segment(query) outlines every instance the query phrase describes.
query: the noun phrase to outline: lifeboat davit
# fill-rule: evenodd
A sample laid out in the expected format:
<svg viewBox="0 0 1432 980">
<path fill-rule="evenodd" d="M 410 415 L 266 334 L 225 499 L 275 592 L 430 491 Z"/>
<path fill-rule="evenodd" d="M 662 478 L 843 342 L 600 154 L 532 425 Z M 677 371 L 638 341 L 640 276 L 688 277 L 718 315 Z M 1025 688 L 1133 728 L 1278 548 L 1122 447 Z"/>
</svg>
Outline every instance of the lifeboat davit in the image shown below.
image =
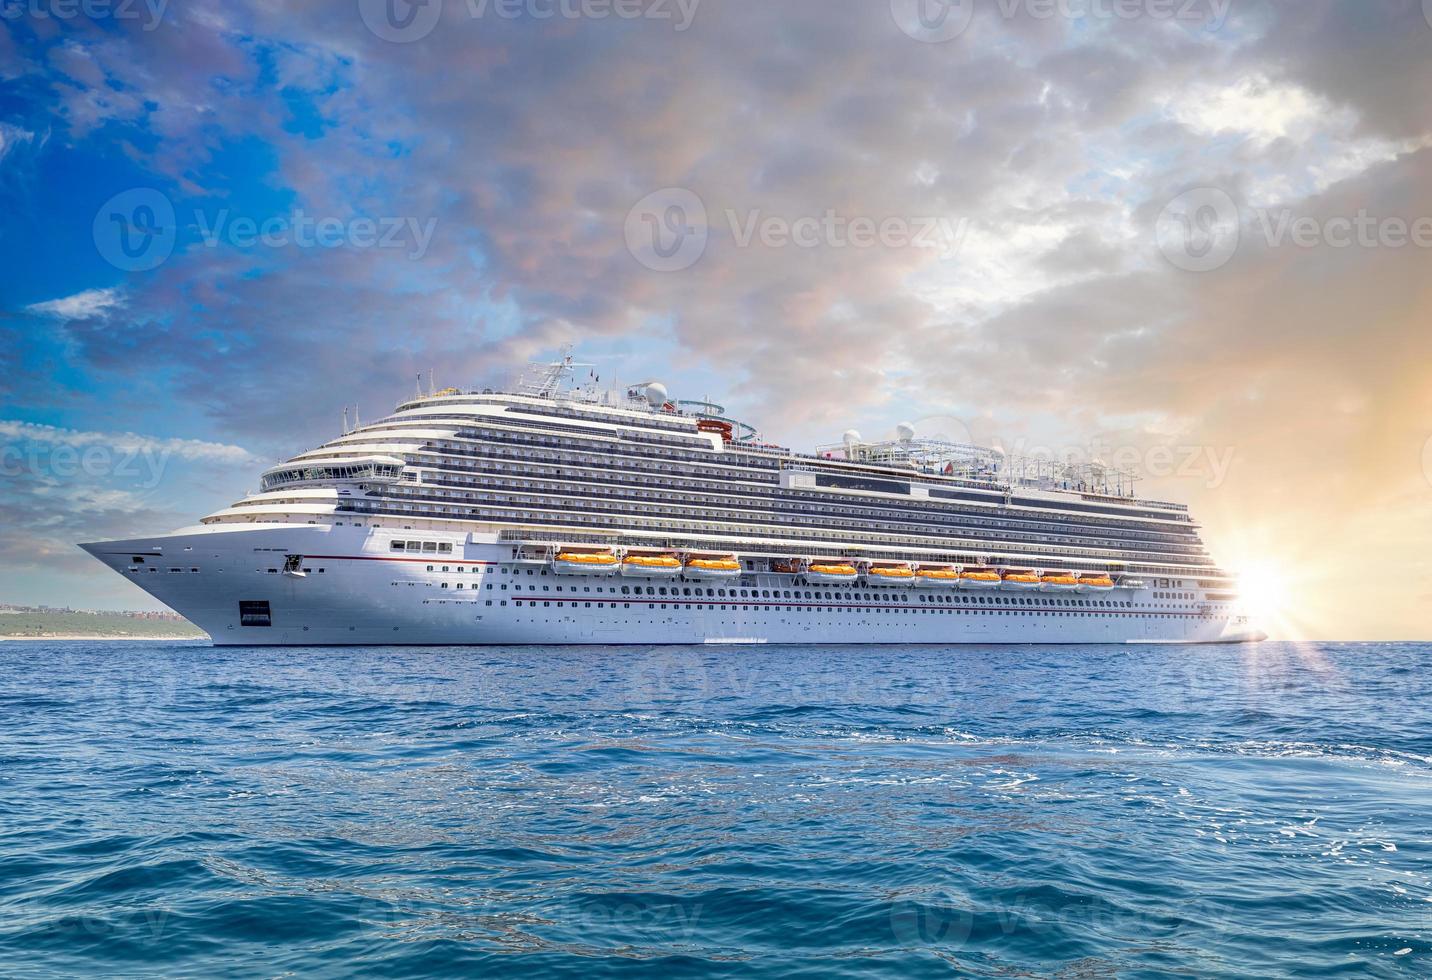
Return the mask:
<svg viewBox="0 0 1432 980">
<path fill-rule="evenodd" d="M 1016 591 L 1038 591 L 1041 586 L 1040 578 L 1035 572 L 1007 572 L 1002 577 L 1002 587 L 1007 590 Z"/>
<path fill-rule="evenodd" d="M 1105 574 L 1097 574 L 1093 575 L 1080 575 L 1079 580 L 1079 588 L 1081 592 L 1088 592 L 1095 593 L 1112 591 L 1115 587 L 1115 583 L 1111 577 Z"/>
<path fill-rule="evenodd" d="M 1076 592 L 1079 587 L 1078 579 L 1071 573 L 1047 573 L 1040 578 L 1041 586 L 1041 591 L 1052 592 Z"/>
<path fill-rule="evenodd" d="M 741 564 L 733 555 L 717 556 L 688 557 L 685 564 L 685 575 L 690 578 L 710 580 L 739 578 L 742 572 Z"/>
<path fill-rule="evenodd" d="M 628 577 L 657 578 L 674 578 L 682 571 L 682 564 L 676 556 L 669 554 L 628 554 L 621 563 L 621 575 Z"/>
<path fill-rule="evenodd" d="M 855 566 L 849 563 L 830 561 L 817 561 L 809 565 L 805 572 L 805 577 L 808 582 L 819 584 L 845 584 L 854 583 L 858 578 L 858 572 Z"/>
<path fill-rule="evenodd" d="M 915 583 L 918 587 L 927 588 L 953 588 L 958 587 L 960 580 L 960 573 L 953 568 L 943 567 L 923 567 L 915 571 Z"/>
<path fill-rule="evenodd" d="M 962 571 L 960 575 L 960 587 L 968 589 L 991 589 L 998 588 L 1001 583 L 1001 576 L 996 571 L 987 570 L 970 570 Z"/>
<path fill-rule="evenodd" d="M 557 574 L 580 575 L 603 575 L 615 573 L 619 570 L 621 562 L 614 553 L 609 551 L 593 552 L 575 552 L 565 551 L 557 554 L 552 561 L 553 571 Z"/>
<path fill-rule="evenodd" d="M 865 575 L 866 583 L 873 586 L 897 586 L 904 587 L 913 585 L 916 581 L 916 574 L 910 565 L 903 563 L 873 565 L 868 568 Z"/>
</svg>

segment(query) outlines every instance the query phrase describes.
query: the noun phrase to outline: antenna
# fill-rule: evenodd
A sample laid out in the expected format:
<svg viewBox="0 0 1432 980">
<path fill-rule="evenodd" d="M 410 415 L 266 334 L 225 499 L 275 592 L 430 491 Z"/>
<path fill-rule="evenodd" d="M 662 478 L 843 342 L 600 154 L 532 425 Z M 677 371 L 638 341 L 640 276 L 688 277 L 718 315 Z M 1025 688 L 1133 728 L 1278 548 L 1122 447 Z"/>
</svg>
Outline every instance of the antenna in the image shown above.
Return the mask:
<svg viewBox="0 0 1432 980">
<path fill-rule="evenodd" d="M 563 355 L 561 359 L 547 364 L 532 364 L 529 372 L 519 381 L 519 388 L 522 393 L 538 397 L 552 398 L 557 395 L 565 378 L 577 367 L 590 367 L 594 365 L 573 361 L 572 344 L 563 348 Z"/>
<path fill-rule="evenodd" d="M 361 422 L 359 418 L 359 405 L 355 402 L 354 411 L 354 428 L 355 430 L 361 427 Z"/>
<path fill-rule="evenodd" d="M 343 408 L 343 413 L 342 434 L 346 435 L 350 432 L 348 421 L 348 410 L 346 404 Z"/>
</svg>

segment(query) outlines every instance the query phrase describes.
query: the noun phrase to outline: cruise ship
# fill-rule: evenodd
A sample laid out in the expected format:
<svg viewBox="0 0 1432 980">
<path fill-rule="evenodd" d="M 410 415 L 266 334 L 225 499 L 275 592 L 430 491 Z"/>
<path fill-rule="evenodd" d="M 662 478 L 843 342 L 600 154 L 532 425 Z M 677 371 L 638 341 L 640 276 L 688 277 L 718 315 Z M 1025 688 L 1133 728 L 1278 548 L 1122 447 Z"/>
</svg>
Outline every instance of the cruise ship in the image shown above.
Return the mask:
<svg viewBox="0 0 1432 980">
<path fill-rule="evenodd" d="M 867 442 L 852 430 L 839 443 L 802 454 L 770 444 L 715 403 L 675 399 L 656 381 L 603 390 L 595 381 L 578 384 L 572 356 L 530 370 L 510 391 L 445 389 L 420 392 L 377 423 L 345 426 L 341 436 L 263 472 L 258 491 L 186 528 L 164 535 L 82 544 L 86 551 L 206 631 L 217 645 L 496 644 L 690 644 L 1225 643 L 1263 640 L 1240 607 L 1234 578 L 1214 564 L 1185 505 L 1137 498 L 1131 476 L 1097 464 L 1080 466 L 920 436 L 906 424 L 890 440 Z"/>
</svg>

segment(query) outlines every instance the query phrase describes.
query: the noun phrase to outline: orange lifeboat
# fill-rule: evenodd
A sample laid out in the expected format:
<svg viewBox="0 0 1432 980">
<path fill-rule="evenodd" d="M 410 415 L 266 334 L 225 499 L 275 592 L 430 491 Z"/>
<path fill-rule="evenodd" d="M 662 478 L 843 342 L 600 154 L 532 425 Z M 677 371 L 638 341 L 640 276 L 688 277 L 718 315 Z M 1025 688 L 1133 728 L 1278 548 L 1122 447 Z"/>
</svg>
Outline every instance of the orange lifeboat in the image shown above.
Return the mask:
<svg viewBox="0 0 1432 980">
<path fill-rule="evenodd" d="M 553 571 L 557 574 L 578 575 L 600 575 L 611 574 L 619 570 L 621 562 L 611 550 L 589 551 L 567 551 L 559 552 L 552 560 Z"/>
<path fill-rule="evenodd" d="M 960 573 L 953 568 L 945 566 L 922 566 L 915 571 L 915 583 L 918 587 L 927 588 L 951 588 L 958 587 L 960 580 Z"/>
<path fill-rule="evenodd" d="M 673 578 L 682 571 L 682 563 L 675 555 L 667 553 L 628 553 L 621 563 L 621 574 L 626 577 L 659 578 Z"/>
<path fill-rule="evenodd" d="M 909 586 L 915 584 L 916 580 L 915 572 L 909 564 L 903 563 L 883 563 L 872 565 L 866 570 L 865 579 L 867 584 L 874 586 Z"/>
<path fill-rule="evenodd" d="M 1115 587 L 1114 579 L 1106 574 L 1079 575 L 1079 587 L 1081 592 L 1105 592 L 1112 591 Z"/>
<path fill-rule="evenodd" d="M 698 579 L 728 579 L 740 577 L 742 570 L 740 561 L 733 555 L 720 555 L 716 556 L 687 556 L 684 567 L 686 577 Z"/>
<path fill-rule="evenodd" d="M 858 578 L 858 570 L 853 564 L 844 561 L 818 560 L 811 563 L 805 571 L 805 577 L 808 582 L 820 584 L 845 584 L 854 583 Z"/>
<path fill-rule="evenodd" d="M 1001 577 L 998 572 L 990 569 L 969 569 L 960 572 L 960 587 L 968 589 L 989 589 L 998 588 L 1001 583 Z"/>
<path fill-rule="evenodd" d="M 1002 575 L 1002 588 L 1013 591 L 1031 591 L 1038 590 L 1041 584 L 1039 575 L 1032 571 L 1008 571 Z"/>
<path fill-rule="evenodd" d="M 1048 572 L 1040 577 L 1040 587 L 1042 591 L 1051 592 L 1068 592 L 1077 591 L 1079 584 L 1077 577 L 1073 573 L 1061 572 Z"/>
</svg>

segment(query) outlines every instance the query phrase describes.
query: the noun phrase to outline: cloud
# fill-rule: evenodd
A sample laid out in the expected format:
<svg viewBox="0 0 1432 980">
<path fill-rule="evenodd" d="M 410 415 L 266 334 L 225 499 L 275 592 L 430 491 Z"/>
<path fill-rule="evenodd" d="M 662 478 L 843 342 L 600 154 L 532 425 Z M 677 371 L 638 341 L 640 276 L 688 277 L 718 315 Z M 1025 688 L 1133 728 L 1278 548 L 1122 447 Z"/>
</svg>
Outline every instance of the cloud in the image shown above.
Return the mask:
<svg viewBox="0 0 1432 980">
<path fill-rule="evenodd" d="M 175 457 L 186 460 L 234 466 L 251 465 L 259 461 L 249 451 L 239 446 L 191 439 L 154 437 L 130 433 L 111 433 L 76 430 L 15 420 L 0 420 L 0 436 L 21 442 L 78 448 L 96 446 L 107 447 L 118 452 L 151 456 Z"/>
<path fill-rule="evenodd" d="M 85 588 L 106 594 L 116 592 L 99 575 L 105 571 L 75 547 L 77 542 L 174 529 L 233 499 L 235 480 L 247 480 L 258 460 L 243 447 L 201 440 L 157 437 L 125 432 L 85 431 L 15 420 L 0 420 L 0 510 L 6 517 L 0 524 L 0 559 L 6 571 L 0 582 L 11 590 L 31 588 L 22 575 L 71 576 L 94 584 Z M 137 598 L 117 589 L 122 601 L 132 603 Z"/>
<path fill-rule="evenodd" d="M 124 291 L 119 287 L 86 290 L 70 296 L 38 303 L 25 307 L 28 312 L 63 320 L 85 320 L 106 317 L 110 312 L 122 308 L 126 302 Z"/>
<path fill-rule="evenodd" d="M 35 139 L 35 134 L 17 126 L 0 121 L 0 163 L 2 163 L 9 154 L 22 144 L 32 144 Z"/>
<path fill-rule="evenodd" d="M 334 434 L 339 406 L 360 396 L 369 419 L 408 392 L 415 374 L 437 364 L 449 382 L 475 381 L 568 340 L 637 357 L 670 356 L 661 373 L 721 379 L 733 410 L 762 420 L 771 437 L 797 444 L 924 414 L 1019 420 L 1031 436 L 1114 430 L 1143 445 L 1167 436 L 1239 451 L 1227 483 L 1215 492 L 1168 482 L 1148 490 L 1199 497 L 1229 542 L 1234 519 L 1270 521 L 1291 554 L 1301 526 L 1325 529 L 1329 553 L 1356 554 L 1366 527 L 1326 515 L 1383 501 L 1393 522 L 1420 505 L 1407 446 L 1427 416 L 1425 251 L 1268 247 L 1248 239 L 1228 267 L 1198 277 L 1172 268 L 1159 253 L 1153 225 L 1165 204 L 1191 187 L 1222 187 L 1247 209 L 1272 206 L 1324 220 L 1366 209 L 1411 220 L 1432 213 L 1428 159 L 1432 33 L 1417 3 L 1268 0 L 1205 32 L 1147 17 L 1106 22 L 977 16 L 966 33 L 942 45 L 911 41 L 879 2 L 705 4 L 687 31 L 649 20 L 473 18 L 471 4 L 441 4 L 442 24 L 417 43 L 391 43 L 369 32 L 354 6 L 192 0 L 149 32 L 125 21 L 24 42 L 12 64 L 24 75 L 28 131 L 53 127 L 81 149 L 117 147 L 188 215 L 268 217 L 255 186 L 279 199 L 275 213 L 438 219 L 431 247 L 419 262 L 396 250 L 188 247 L 105 302 L 70 297 L 29 308 L 63 322 L 33 339 L 29 362 L 41 367 L 62 344 L 70 417 L 110 418 L 117 389 L 160 400 L 227 439 L 295 452 Z M 833 214 L 843 219 L 947 219 L 967 229 L 957 250 L 742 242 L 737 230 L 749 216 L 792 223 Z M 666 187 L 684 187 L 701 198 L 711 223 L 702 257 L 681 273 L 652 272 L 625 250 L 632 204 Z M 1343 619 L 1371 624 L 1377 603 L 1343 604 Z M 1405 560 L 1432 542 L 1408 533 Z M 1325 594 L 1345 595 L 1329 570 Z"/>
</svg>

